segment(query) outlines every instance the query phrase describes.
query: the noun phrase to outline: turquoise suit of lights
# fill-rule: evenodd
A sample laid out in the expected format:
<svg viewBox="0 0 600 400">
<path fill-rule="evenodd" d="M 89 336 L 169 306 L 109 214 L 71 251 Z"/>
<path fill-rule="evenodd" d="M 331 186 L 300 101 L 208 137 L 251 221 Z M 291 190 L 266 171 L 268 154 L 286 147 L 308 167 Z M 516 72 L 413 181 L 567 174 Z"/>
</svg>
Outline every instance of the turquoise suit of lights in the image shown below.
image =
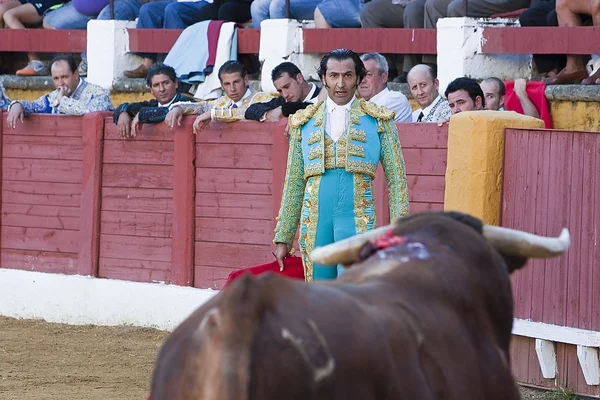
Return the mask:
<svg viewBox="0 0 600 400">
<path fill-rule="evenodd" d="M 300 222 L 299 240 L 306 281 L 337 278 L 338 274 L 337 266 L 323 265 L 312 262 L 309 256 L 314 247 L 326 245 L 375 228 L 375 213 L 372 182 L 375 177 L 377 166 L 381 160 L 389 190 L 389 206 L 392 219 L 409 214 L 409 204 L 404 161 L 395 125 L 393 112 L 361 99 L 355 99 L 351 105 L 347 128 L 336 143 L 325 131 L 325 105 L 322 101 L 297 112 L 290 117 L 289 123 L 291 131 L 286 174 L 280 210 L 277 219 L 274 242 L 292 244 Z"/>
</svg>

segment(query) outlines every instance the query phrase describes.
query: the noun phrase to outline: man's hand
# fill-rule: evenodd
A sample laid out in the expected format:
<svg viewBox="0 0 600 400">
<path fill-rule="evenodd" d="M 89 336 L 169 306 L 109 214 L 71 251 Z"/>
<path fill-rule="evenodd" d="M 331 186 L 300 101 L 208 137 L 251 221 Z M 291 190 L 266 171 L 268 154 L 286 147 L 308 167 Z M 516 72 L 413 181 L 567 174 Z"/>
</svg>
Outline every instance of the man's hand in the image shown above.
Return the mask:
<svg viewBox="0 0 600 400">
<path fill-rule="evenodd" d="M 514 84 L 514 90 L 516 94 L 526 94 L 526 80 L 522 78 L 517 78 L 519 79 L 515 79 Z"/>
<path fill-rule="evenodd" d="M 291 135 L 290 125 L 289 124 L 289 120 L 285 127 L 284 132 L 284 136 L 287 138 L 285 139 L 289 139 Z"/>
<path fill-rule="evenodd" d="M 117 125 L 119 133 L 120 138 L 124 139 L 132 137 L 131 136 L 131 126 L 132 118 L 126 113 L 128 112 L 121 112 L 118 118 Z"/>
<path fill-rule="evenodd" d="M 212 112 L 208 111 L 196 118 L 193 125 L 193 134 L 197 134 L 201 131 L 208 126 L 211 120 L 211 113 Z"/>
<path fill-rule="evenodd" d="M 141 131 L 142 125 L 139 120 L 139 113 L 137 113 L 131 124 L 131 137 L 135 138 L 137 134 L 137 133 Z"/>
<path fill-rule="evenodd" d="M 8 112 L 7 121 L 7 126 L 12 129 L 15 129 L 17 120 L 20 120 L 22 124 L 23 122 L 24 114 L 22 105 L 19 103 L 15 103 L 10 107 L 10 111 Z"/>
<path fill-rule="evenodd" d="M 280 268 L 280 272 L 284 270 L 284 259 L 289 255 L 291 250 L 291 246 L 285 243 L 277 243 L 276 245 L 276 249 L 274 254 Z"/>
<path fill-rule="evenodd" d="M 270 110 L 266 112 L 266 121 L 275 122 L 276 122 L 283 116 L 282 113 L 282 109 L 281 107 L 277 107 L 277 108 Z"/>
<path fill-rule="evenodd" d="M 437 123 L 438 127 L 442 127 L 445 124 L 449 123 L 449 118 L 447 119 L 441 119 L 437 121 Z"/>
<path fill-rule="evenodd" d="M 176 123 L 180 127 L 181 123 L 184 112 L 182 108 L 178 106 L 175 106 L 170 110 L 166 116 L 165 121 L 165 122 L 172 130 L 174 127 Z"/>
<path fill-rule="evenodd" d="M 57 98 L 58 105 L 59 104 L 60 106 L 62 98 L 66 95 L 69 89 L 66 85 L 62 85 L 57 88 L 58 95 Z"/>
</svg>

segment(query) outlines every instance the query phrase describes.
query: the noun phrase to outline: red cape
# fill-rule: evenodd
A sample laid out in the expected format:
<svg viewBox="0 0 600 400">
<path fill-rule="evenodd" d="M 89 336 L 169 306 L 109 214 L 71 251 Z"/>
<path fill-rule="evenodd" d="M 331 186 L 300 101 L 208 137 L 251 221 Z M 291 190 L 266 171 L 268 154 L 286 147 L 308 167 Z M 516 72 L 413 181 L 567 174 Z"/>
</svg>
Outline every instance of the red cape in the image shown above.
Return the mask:
<svg viewBox="0 0 600 400">
<path fill-rule="evenodd" d="M 304 271 L 301 257 L 293 256 L 285 258 L 284 263 L 285 267 L 283 271 L 279 271 L 279 266 L 276 260 L 270 263 L 246 268 L 234 271 L 230 273 L 224 287 L 228 286 L 231 282 L 240 276 L 245 273 L 249 273 L 253 275 L 258 275 L 263 273 L 270 272 L 283 275 L 291 278 L 304 280 Z"/>
<path fill-rule="evenodd" d="M 552 129 L 553 127 L 549 105 L 545 95 L 545 83 L 538 81 L 529 81 L 526 85 L 527 94 L 530 99 L 538 110 L 540 117 L 544 122 L 546 129 Z M 508 111 L 514 111 L 523 115 L 523 110 L 520 102 L 514 91 L 514 81 L 505 81 L 506 93 L 504 103 L 505 109 Z"/>
</svg>

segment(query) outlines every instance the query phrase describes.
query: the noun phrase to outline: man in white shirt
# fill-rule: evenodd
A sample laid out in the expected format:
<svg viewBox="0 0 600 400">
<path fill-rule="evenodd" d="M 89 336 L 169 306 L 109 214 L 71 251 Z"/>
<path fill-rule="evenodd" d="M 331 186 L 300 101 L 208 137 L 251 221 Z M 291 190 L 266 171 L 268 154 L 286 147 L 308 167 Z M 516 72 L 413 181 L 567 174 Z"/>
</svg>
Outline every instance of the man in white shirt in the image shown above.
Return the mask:
<svg viewBox="0 0 600 400">
<path fill-rule="evenodd" d="M 395 113 L 394 122 L 411 122 L 412 118 L 410 105 L 405 95 L 396 91 L 390 91 L 387 87 L 389 66 L 385 57 L 378 53 L 364 53 L 361 57 L 367 71 L 367 73 L 358 88 L 359 95 L 366 100 L 387 108 Z"/>
<path fill-rule="evenodd" d="M 439 94 L 439 82 L 435 75 L 434 71 L 430 66 L 423 64 L 419 64 L 411 69 L 407 76 L 407 81 L 413 97 L 420 107 L 412 113 L 412 118 L 413 122 L 435 122 L 448 120 L 452 114 L 447 101 Z"/>
</svg>

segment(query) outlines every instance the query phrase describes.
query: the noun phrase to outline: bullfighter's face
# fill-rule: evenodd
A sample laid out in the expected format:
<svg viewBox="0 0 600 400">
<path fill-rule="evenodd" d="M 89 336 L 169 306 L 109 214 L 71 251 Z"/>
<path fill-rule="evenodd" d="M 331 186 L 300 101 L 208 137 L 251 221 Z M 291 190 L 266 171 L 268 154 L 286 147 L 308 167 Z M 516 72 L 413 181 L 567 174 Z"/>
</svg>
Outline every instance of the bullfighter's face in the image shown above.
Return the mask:
<svg viewBox="0 0 600 400">
<path fill-rule="evenodd" d="M 327 67 L 325 75 L 322 79 L 323 83 L 327 90 L 329 98 L 339 105 L 346 105 L 352 98 L 357 88 L 359 79 L 356 73 L 356 68 L 352 59 L 348 58 L 343 60 L 329 59 L 327 62 Z"/>
<path fill-rule="evenodd" d="M 220 78 L 221 80 L 221 85 L 227 96 L 234 102 L 240 101 L 243 97 L 248 87 L 248 76 L 242 77 L 239 72 L 235 72 L 228 74 L 222 74 Z"/>
<path fill-rule="evenodd" d="M 177 92 L 178 85 L 178 81 L 173 81 L 168 75 L 162 74 L 157 74 L 152 77 L 151 80 L 150 92 L 158 102 L 162 105 L 168 104 L 175 96 Z"/>
</svg>

